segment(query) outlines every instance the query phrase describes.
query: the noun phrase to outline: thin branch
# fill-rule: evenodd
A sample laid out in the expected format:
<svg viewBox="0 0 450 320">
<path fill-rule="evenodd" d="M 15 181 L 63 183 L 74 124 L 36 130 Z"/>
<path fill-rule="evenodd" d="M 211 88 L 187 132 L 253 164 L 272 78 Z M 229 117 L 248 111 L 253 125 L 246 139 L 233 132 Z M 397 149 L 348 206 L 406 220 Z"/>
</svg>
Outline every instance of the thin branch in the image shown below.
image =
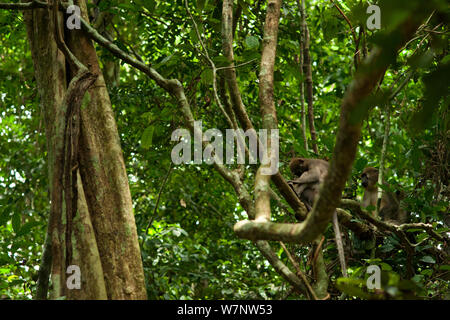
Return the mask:
<svg viewBox="0 0 450 320">
<path fill-rule="evenodd" d="M 433 11 L 422 25 L 418 27 L 418 28 L 415 34 L 419 34 L 421 31 L 425 29 L 435 12 L 436 11 Z M 400 51 L 404 50 L 410 43 L 420 38 L 420 35 L 418 35 L 409 40 L 405 45 L 400 48 Z M 442 23 L 440 24 L 434 28 L 432 29 L 435 30 L 439 27 Z M 428 34 L 424 37 L 426 38 L 429 34 Z"/>
<path fill-rule="evenodd" d="M 216 68 L 217 71 L 222 70 L 224 70 L 232 68 L 237 69 L 235 68 L 241 67 L 245 65 L 249 64 L 257 60 L 258 59 L 252 59 L 248 61 L 237 65 L 228 66 L 224 67 L 220 67 Z"/>
<path fill-rule="evenodd" d="M 331 1 L 335 7 L 339 12 L 345 20 L 349 26 L 355 45 L 355 59 L 354 61 L 355 69 L 357 68 L 360 61 L 360 54 L 359 45 L 359 41 L 357 37 L 354 29 L 351 22 L 344 12 L 341 9 L 338 5 L 334 0 L 331 0 Z"/>
<path fill-rule="evenodd" d="M 410 70 L 407 75 L 400 85 L 394 90 L 392 92 L 389 97 L 385 105 L 385 119 L 384 126 L 385 128 L 381 153 L 379 166 L 378 185 L 377 207 L 376 211 L 378 216 L 380 208 L 383 191 L 381 187 L 383 183 L 384 169 L 385 159 L 387 151 L 387 147 L 389 142 L 390 128 L 390 101 L 396 97 L 397 95 L 409 81 L 413 74 L 413 70 Z"/>
<path fill-rule="evenodd" d="M 281 199 L 275 191 L 271 188 L 270 191 L 271 198 L 275 200 L 278 204 L 279 207 L 283 210 L 289 215 L 292 216 L 292 214 L 289 210 L 289 207 L 284 204 Z"/>
<path fill-rule="evenodd" d="M 434 231 L 432 224 L 420 223 L 408 223 L 397 225 L 379 220 L 375 218 L 370 214 L 363 210 L 360 202 L 348 199 L 341 199 L 341 206 L 349 208 L 359 216 L 372 224 L 382 231 L 387 231 L 392 232 L 397 234 L 402 233 L 407 230 L 414 229 L 419 229 L 424 230 L 433 238 L 439 241 L 448 241 L 448 239 Z M 412 246 L 417 246 L 417 244 L 409 244 Z"/>
<path fill-rule="evenodd" d="M 322 246 L 325 239 L 324 235 L 323 237 L 322 235 L 321 239 L 318 244 L 315 251 L 314 252 L 312 260 L 312 261 L 314 265 L 314 261 L 317 260 L 318 254 L 319 256 L 319 251 L 320 251 Z"/>
<path fill-rule="evenodd" d="M 156 215 L 160 200 L 162 192 L 168 180 L 170 174 L 173 168 L 172 162 L 170 162 L 170 165 L 165 177 L 161 185 L 160 189 L 158 193 L 157 199 L 153 212 L 146 228 L 145 234 L 147 235 L 148 233 L 148 231 Z"/>
<path fill-rule="evenodd" d="M 134 48 L 123 39 L 119 31 L 114 24 L 115 23 L 111 23 L 111 25 L 116 33 L 119 40 L 128 46 L 135 57 L 137 59 L 142 62 L 144 61 L 140 55 L 136 52 Z"/>
<path fill-rule="evenodd" d="M 303 13 L 302 20 L 302 32 L 304 36 L 303 43 L 303 48 L 302 48 L 304 60 L 303 67 L 303 73 L 305 76 L 306 89 L 306 93 L 308 108 L 308 121 L 312 144 L 312 148 L 314 153 L 318 154 L 318 150 L 317 141 L 316 131 L 314 121 L 313 89 L 312 68 L 311 64 L 310 49 L 310 35 L 309 30 L 306 19 L 306 15 L 305 2 L 307 0 L 302 0 L 301 7 L 301 12 Z"/>
<path fill-rule="evenodd" d="M 334 0 L 330 0 L 345 20 L 349 26 L 351 31 L 354 42 L 356 43 L 357 41 L 356 33 L 355 32 L 351 22 L 344 12 L 341 9 L 336 3 Z"/>
<path fill-rule="evenodd" d="M 388 102 L 394 99 L 403 88 L 404 88 L 411 78 L 413 76 L 414 72 L 412 69 L 411 71 L 409 71 L 405 78 L 402 82 L 391 94 L 388 98 Z"/>
<path fill-rule="evenodd" d="M 217 69 L 214 63 L 211 59 L 207 50 L 203 42 L 202 37 L 198 29 L 197 23 L 196 23 L 194 18 L 189 9 L 188 2 L 188 0 L 185 0 L 185 6 L 194 26 L 195 31 L 200 44 L 203 50 L 204 55 L 210 65 L 212 69 L 213 77 L 213 92 L 216 103 L 230 126 L 231 127 L 233 127 L 233 123 L 224 108 L 219 98 L 217 90 Z"/>
<path fill-rule="evenodd" d="M 300 93 L 301 115 L 301 127 L 304 145 L 305 150 L 308 151 L 308 144 L 306 132 L 306 118 L 305 105 L 304 101 L 305 99 L 304 95 L 305 91 L 304 78 L 303 80 L 304 72 L 303 74 L 304 64 L 304 46 L 305 36 L 303 27 L 301 29 L 299 40 L 300 53 L 299 56 L 299 71 L 301 79 L 300 83 Z M 306 1 L 304 0 L 297 0 L 297 5 L 300 12 L 300 22 L 302 26 L 303 26 L 304 17 L 305 13 L 302 5 L 299 1 Z"/>
<path fill-rule="evenodd" d="M 283 242 L 280 242 L 280 244 L 283 249 L 297 272 L 297 275 L 299 275 L 303 281 L 310 295 L 312 296 L 313 300 L 319 300 L 310 284 L 308 280 L 304 274 L 301 270 L 299 265 L 295 259 L 293 257 Z"/>
<path fill-rule="evenodd" d="M 426 231 L 431 237 L 438 241 L 448 241 L 449 239 L 439 234 L 435 231 L 434 230 L 432 225 L 431 224 L 421 223 L 406 223 L 401 225 L 397 226 L 400 230 L 417 229 L 422 229 Z"/>
<path fill-rule="evenodd" d="M 389 138 L 390 128 L 390 104 L 386 102 L 385 109 L 385 118 L 384 127 L 385 127 L 382 147 L 380 159 L 378 175 L 378 187 L 376 215 L 378 216 L 380 208 L 382 195 L 383 194 L 383 190 L 381 187 L 383 183 L 384 168 L 385 160 Z"/>
<path fill-rule="evenodd" d="M 270 246 L 269 242 L 260 240 L 261 241 L 256 241 L 256 245 L 263 255 L 280 275 L 294 287 L 297 292 L 304 294 L 308 291 L 304 284 L 302 280 L 285 265 L 273 251 Z"/>
<path fill-rule="evenodd" d="M 145 11 L 139 11 L 139 13 L 140 13 L 163 24 L 166 26 L 168 26 L 170 25 L 166 22 Z"/>
<path fill-rule="evenodd" d="M 352 231 L 357 237 L 363 240 L 371 239 L 373 237 L 375 230 L 371 228 L 368 224 L 354 220 L 352 215 L 346 211 L 338 207 L 336 210 L 339 219 L 339 223 L 344 226 L 348 229 Z"/>
</svg>

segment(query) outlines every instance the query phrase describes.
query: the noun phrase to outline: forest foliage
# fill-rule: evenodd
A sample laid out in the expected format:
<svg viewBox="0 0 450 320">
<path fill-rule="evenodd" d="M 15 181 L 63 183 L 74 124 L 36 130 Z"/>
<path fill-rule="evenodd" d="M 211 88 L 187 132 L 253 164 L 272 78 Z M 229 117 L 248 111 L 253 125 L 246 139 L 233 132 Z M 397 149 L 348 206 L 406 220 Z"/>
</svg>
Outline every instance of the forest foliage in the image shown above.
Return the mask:
<svg viewBox="0 0 450 320">
<path fill-rule="evenodd" d="M 356 72 L 364 72 L 355 68 L 355 46 L 358 45 L 361 62 L 377 46 L 393 46 L 396 40 L 385 36 L 398 27 L 421 4 L 431 11 L 412 38 L 392 58 L 390 66 L 361 113 L 352 116 L 365 118 L 352 170 L 342 195 L 344 199 L 361 200 L 363 192 L 359 177 L 365 166 L 379 167 L 386 130 L 386 109 L 390 110 L 388 142 L 384 159 L 384 175 L 391 188 L 401 188 L 406 195 L 402 202 L 412 223 L 427 222 L 442 239 L 448 239 L 450 221 L 449 152 L 449 83 L 450 65 L 448 35 L 449 7 L 445 0 L 426 1 L 373 1 L 381 6 L 382 30 L 368 30 L 365 26 L 368 15 L 366 0 L 306 0 L 306 20 L 309 30 L 315 129 L 317 136 L 318 155 L 314 153 L 308 123 L 305 131 L 309 147 L 307 151 L 303 138 L 300 87 L 306 80 L 300 65 L 302 31 L 299 0 L 282 2 L 274 75 L 274 96 L 280 136 L 280 172 L 288 179 L 292 176 L 287 165 L 293 155 L 309 158 L 332 159 L 340 118 L 342 100 Z M 119 83 L 107 83 L 119 131 L 131 192 L 149 299 L 303 299 L 266 259 L 252 241 L 238 238 L 232 229 L 236 222 L 248 218 L 231 185 L 209 164 L 172 164 L 172 131 L 186 126 L 175 99 L 142 72 L 118 59 L 108 50 L 96 43 L 97 53 L 104 72 L 113 63 L 120 65 Z M 35 82 L 32 60 L 21 11 L 0 10 L 0 299 L 31 299 L 34 293 L 49 215 L 49 187 L 46 151 L 47 146 L 38 89 Z M 107 29 L 116 45 L 131 56 L 144 61 L 164 77 L 181 81 L 195 119 L 202 120 L 204 129 L 217 128 L 224 131 L 229 126 L 214 100 L 213 73 L 200 44 L 201 40 L 215 66 L 220 69 L 229 65 L 222 48 L 222 0 L 189 0 L 189 8 L 201 36 L 200 40 L 183 0 L 164 1 L 152 0 L 102 0 L 90 5 L 93 17 L 104 11 L 109 18 Z M 413 277 L 407 278 L 407 252 L 398 236 L 391 232 L 381 233 L 375 247 L 343 227 L 349 277 L 342 279 L 332 225 L 324 231 L 323 254 L 326 271 L 330 280 L 328 287 L 331 299 L 337 299 L 345 292 L 347 299 L 407 298 L 448 299 L 450 273 L 448 240 L 439 241 L 420 229 L 408 230 L 407 234 L 414 234 Z M 255 128 L 261 128 L 263 124 L 258 100 L 260 63 L 267 1 L 237 0 L 233 8 L 238 16 L 233 45 L 237 77 L 243 103 Z M 292 243 L 285 245 L 308 277 L 313 277 L 311 246 Z M 273 221 L 295 223 L 296 219 L 286 201 L 271 201 Z M 379 265 L 382 271 L 382 291 L 365 290 L 368 265 Z M 295 271 L 288 255 L 279 242 L 272 242 L 272 248 L 280 260 Z M 247 165 L 244 184 L 252 191 L 258 165 Z M 367 221 L 352 212 L 354 220 L 370 225 Z M 223 69 L 217 73 L 217 84 L 224 80 Z M 400 87 L 394 98 L 389 97 Z"/>
</svg>

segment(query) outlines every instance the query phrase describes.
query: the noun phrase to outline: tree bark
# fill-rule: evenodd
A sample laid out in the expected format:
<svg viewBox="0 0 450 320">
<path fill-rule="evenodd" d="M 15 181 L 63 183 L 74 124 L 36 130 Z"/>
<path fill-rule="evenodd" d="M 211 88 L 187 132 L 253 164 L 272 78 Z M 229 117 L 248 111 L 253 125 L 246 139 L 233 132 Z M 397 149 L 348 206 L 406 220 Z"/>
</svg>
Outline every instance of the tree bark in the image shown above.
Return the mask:
<svg viewBox="0 0 450 320">
<path fill-rule="evenodd" d="M 306 21 L 305 0 L 302 0 L 302 4 L 301 8 L 302 14 L 302 32 L 304 36 L 303 43 L 302 41 L 303 46 L 302 51 L 304 59 L 303 64 L 303 73 L 305 76 L 306 90 L 306 94 L 308 106 L 308 120 L 312 143 L 312 147 L 314 152 L 318 155 L 317 139 L 315 126 L 314 121 L 313 91 L 312 71 L 310 54 L 309 52 L 310 40 L 310 36 L 308 26 Z"/>
<path fill-rule="evenodd" d="M 304 142 L 304 147 L 307 152 L 308 150 L 308 144 L 306 132 L 306 116 L 304 100 L 304 91 L 305 93 L 304 78 L 303 80 L 304 75 L 303 71 L 304 67 L 304 49 L 305 35 L 303 26 L 305 17 L 304 18 L 305 12 L 304 14 L 303 5 L 299 2 L 302 1 L 302 2 L 305 0 L 297 0 L 297 5 L 300 12 L 301 21 L 300 22 L 302 27 L 301 30 L 299 40 L 300 53 L 299 56 L 299 71 L 301 79 L 299 85 L 300 93 L 301 115 L 301 127 L 302 135 Z"/>
<path fill-rule="evenodd" d="M 80 30 L 67 30 L 66 43 L 74 55 L 98 77 L 85 96 L 89 98 L 81 111 L 81 128 L 79 152 L 78 199 L 77 211 L 73 221 L 72 233 L 68 235 L 61 231 L 52 235 L 52 245 L 60 246 L 61 257 L 52 257 L 54 261 L 52 272 L 53 298 L 59 298 L 63 292 L 67 292 L 66 299 L 146 299 L 146 294 L 144 277 L 129 187 L 117 129 L 105 84 L 92 43 Z M 61 107 L 67 88 L 68 80 L 73 74 L 67 65 L 64 56 L 57 48 L 54 33 L 54 23 L 47 9 L 35 9 L 25 12 L 25 19 L 35 70 L 35 74 L 44 114 L 49 162 L 49 181 L 55 181 L 54 169 L 60 160 L 56 156 L 62 137 L 55 136 L 57 126 L 64 122 L 64 114 Z M 64 281 L 66 268 L 64 245 L 69 236 L 71 240 L 72 257 L 70 264 L 79 265 L 81 273 L 81 289 L 66 290 Z M 87 21 L 86 5 L 83 0 L 74 2 L 82 9 L 82 17 Z M 55 192 L 51 184 L 50 193 L 52 198 Z M 66 221 L 62 220 L 56 222 L 63 226 Z"/>
</svg>

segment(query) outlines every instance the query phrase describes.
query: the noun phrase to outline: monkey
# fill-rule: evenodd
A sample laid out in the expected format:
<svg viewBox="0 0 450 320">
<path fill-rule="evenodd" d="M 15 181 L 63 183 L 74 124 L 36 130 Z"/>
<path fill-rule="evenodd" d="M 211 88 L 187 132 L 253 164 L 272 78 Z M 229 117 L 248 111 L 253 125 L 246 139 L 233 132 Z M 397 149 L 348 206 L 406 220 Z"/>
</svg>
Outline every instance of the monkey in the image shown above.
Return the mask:
<svg viewBox="0 0 450 320">
<path fill-rule="evenodd" d="M 289 164 L 289 167 L 294 177 L 294 180 L 289 181 L 289 184 L 294 191 L 305 204 L 310 211 L 315 199 L 319 191 L 320 186 L 323 182 L 328 170 L 329 165 L 327 161 L 319 159 L 292 158 Z"/>
<path fill-rule="evenodd" d="M 295 157 L 290 160 L 289 166 L 290 170 L 294 177 L 294 180 L 288 181 L 288 183 L 300 199 L 306 206 L 309 212 L 312 208 L 315 200 L 323 183 L 325 178 L 328 173 L 329 163 L 324 160 L 318 159 L 298 158 Z M 333 214 L 332 224 L 335 235 L 335 239 L 342 271 L 344 277 L 347 277 L 347 272 L 344 252 L 341 233 L 339 227 L 336 210 Z"/>
<path fill-rule="evenodd" d="M 377 207 L 378 191 L 377 185 L 378 179 L 378 169 L 371 167 L 366 167 L 363 171 L 360 177 L 361 179 L 361 183 L 365 191 L 363 196 L 362 205 L 365 208 L 372 206 Z M 374 210 L 369 212 L 376 217 L 376 210 Z"/>
<path fill-rule="evenodd" d="M 405 210 L 401 207 L 400 202 L 404 197 L 404 193 L 398 190 L 394 192 L 384 192 L 385 196 L 381 199 L 379 215 L 382 220 L 397 225 L 403 224 L 408 222 L 408 216 Z"/>
<path fill-rule="evenodd" d="M 406 211 L 401 207 L 400 202 L 404 197 L 404 193 L 400 190 L 396 190 L 395 192 L 387 191 L 383 191 L 382 194 L 378 215 L 383 221 L 398 225 L 408 222 L 408 217 Z M 378 189 L 377 185 L 378 179 L 378 169 L 371 167 L 366 167 L 361 174 L 361 183 L 365 190 L 362 202 L 362 206 L 365 208 L 369 206 L 377 207 L 378 195 Z M 375 209 L 371 212 L 377 219 L 377 213 Z"/>
</svg>

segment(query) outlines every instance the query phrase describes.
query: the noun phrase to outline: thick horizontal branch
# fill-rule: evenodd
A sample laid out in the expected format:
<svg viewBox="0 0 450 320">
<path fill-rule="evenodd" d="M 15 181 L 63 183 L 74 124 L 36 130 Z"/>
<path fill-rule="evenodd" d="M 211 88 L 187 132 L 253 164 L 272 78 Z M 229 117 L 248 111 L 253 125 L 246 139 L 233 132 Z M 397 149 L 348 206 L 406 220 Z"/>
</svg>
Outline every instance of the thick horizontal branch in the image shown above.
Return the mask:
<svg viewBox="0 0 450 320">
<path fill-rule="evenodd" d="M 373 225 L 377 227 L 378 229 L 388 231 L 394 232 L 398 229 L 396 225 L 389 223 L 384 222 L 376 218 L 371 214 L 365 211 L 361 208 L 361 203 L 357 201 L 348 199 L 342 199 L 341 202 L 342 207 L 350 209 L 360 217 L 369 222 Z"/>
<path fill-rule="evenodd" d="M 314 237 L 313 230 L 304 230 L 306 224 L 302 223 L 293 224 L 291 223 L 280 223 L 249 220 L 245 220 L 237 223 L 234 227 L 235 233 L 240 237 L 252 240 L 255 240 L 263 238 L 266 240 L 282 241 L 289 242 L 298 242 L 298 234 L 303 234 L 303 237 L 310 239 Z M 351 230 L 361 239 L 370 239 L 374 232 L 369 226 L 363 223 L 355 221 L 352 221 L 352 215 L 339 208 L 337 210 L 339 222 L 346 227 Z M 390 231 L 394 231 L 390 226 L 397 227 L 392 225 L 387 225 L 383 222 L 380 222 Z"/>
<path fill-rule="evenodd" d="M 439 241 L 449 241 L 448 237 L 446 238 L 434 231 L 433 227 L 431 224 L 421 223 L 408 223 L 400 225 L 399 226 L 400 230 L 419 229 L 425 230 L 430 236 Z"/>
<path fill-rule="evenodd" d="M 396 233 L 400 232 L 404 232 L 411 229 L 418 229 L 423 230 L 429 234 L 430 236 L 439 241 L 449 241 L 445 237 L 437 233 L 433 228 L 432 224 L 420 223 L 407 223 L 399 225 L 396 225 L 376 219 L 370 214 L 362 209 L 360 202 L 348 199 L 342 199 L 341 202 L 342 207 L 348 208 L 354 212 L 359 216 L 372 224 L 382 231 L 388 231 Z"/>
<path fill-rule="evenodd" d="M 311 231 L 313 230 L 304 230 L 305 227 L 305 223 L 297 223 L 293 224 L 250 220 L 242 220 L 234 225 L 234 231 L 238 237 L 253 240 L 260 240 L 258 239 L 288 242 L 303 242 L 298 236 L 300 233 L 305 238 L 309 239 L 313 237 Z"/>
<path fill-rule="evenodd" d="M 353 220 L 353 216 L 351 214 L 340 208 L 335 209 L 337 212 L 339 223 L 344 226 L 348 229 L 352 231 L 357 237 L 363 240 L 366 240 L 371 238 L 374 234 L 375 230 L 368 225 L 364 223 L 357 221 Z"/>
</svg>

